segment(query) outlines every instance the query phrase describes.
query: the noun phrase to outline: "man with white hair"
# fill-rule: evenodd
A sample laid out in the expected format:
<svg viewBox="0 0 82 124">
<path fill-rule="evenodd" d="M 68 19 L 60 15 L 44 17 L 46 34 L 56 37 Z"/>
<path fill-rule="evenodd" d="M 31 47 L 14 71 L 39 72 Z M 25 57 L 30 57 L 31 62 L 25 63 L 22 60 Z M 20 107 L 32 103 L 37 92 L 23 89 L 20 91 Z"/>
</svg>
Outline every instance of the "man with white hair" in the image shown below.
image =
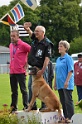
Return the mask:
<svg viewBox="0 0 82 124">
<path fill-rule="evenodd" d="M 34 31 L 33 33 L 31 29 L 30 30 L 31 24 L 31 22 L 25 22 L 24 25 L 25 30 L 26 30 L 32 39 L 33 41 L 31 47 L 32 47 L 31 50 L 28 60 L 28 64 L 32 66 L 32 67 L 35 66 L 39 68 L 40 69 L 37 73 L 36 75 L 39 77 L 42 75 L 43 75 L 46 81 L 47 82 L 48 82 L 48 78 L 45 73 L 46 73 L 46 68 L 50 60 L 50 59 L 52 52 L 53 45 L 51 41 L 45 36 L 45 27 L 41 26 L 36 26 L 35 30 Z M 29 102 L 31 101 L 32 95 L 31 89 L 32 81 L 32 80 L 30 75 L 28 84 L 29 94 Z M 34 103 L 34 105 L 32 109 L 37 109 L 36 105 Z M 42 105 L 42 109 L 44 107 L 43 103 Z"/>
</svg>

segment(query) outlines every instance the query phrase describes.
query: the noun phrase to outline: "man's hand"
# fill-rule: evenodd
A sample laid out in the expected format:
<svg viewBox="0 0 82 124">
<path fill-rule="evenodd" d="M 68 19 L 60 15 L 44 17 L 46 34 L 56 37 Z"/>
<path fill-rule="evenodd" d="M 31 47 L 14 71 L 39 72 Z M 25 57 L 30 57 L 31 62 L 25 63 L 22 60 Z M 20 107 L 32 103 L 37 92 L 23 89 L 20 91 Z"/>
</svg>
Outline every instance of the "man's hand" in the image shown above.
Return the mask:
<svg viewBox="0 0 82 124">
<path fill-rule="evenodd" d="M 24 24 L 24 28 L 30 36 L 31 37 L 33 32 L 32 31 L 30 28 L 32 26 L 31 22 L 25 22 Z"/>
<path fill-rule="evenodd" d="M 32 23 L 30 22 L 25 22 L 24 25 L 25 30 L 28 31 L 29 31 L 29 30 L 32 25 Z"/>
<path fill-rule="evenodd" d="M 27 70 L 28 65 L 27 62 L 24 66 L 24 69 Z"/>
<path fill-rule="evenodd" d="M 38 77 L 42 77 L 40 76 L 44 74 L 43 73 L 42 70 L 39 70 L 36 75 Z"/>
</svg>

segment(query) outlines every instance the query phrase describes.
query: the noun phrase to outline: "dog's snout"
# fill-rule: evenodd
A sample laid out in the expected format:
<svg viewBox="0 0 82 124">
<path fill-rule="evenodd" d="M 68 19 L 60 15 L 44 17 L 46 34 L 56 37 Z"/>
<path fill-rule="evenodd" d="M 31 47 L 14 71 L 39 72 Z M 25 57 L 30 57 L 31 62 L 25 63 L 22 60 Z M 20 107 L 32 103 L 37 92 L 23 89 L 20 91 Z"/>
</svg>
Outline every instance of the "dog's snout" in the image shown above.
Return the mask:
<svg viewBox="0 0 82 124">
<path fill-rule="evenodd" d="M 28 69 L 30 70 L 29 74 L 32 75 L 36 75 L 37 72 L 37 68 L 35 67 L 29 67 Z"/>
</svg>

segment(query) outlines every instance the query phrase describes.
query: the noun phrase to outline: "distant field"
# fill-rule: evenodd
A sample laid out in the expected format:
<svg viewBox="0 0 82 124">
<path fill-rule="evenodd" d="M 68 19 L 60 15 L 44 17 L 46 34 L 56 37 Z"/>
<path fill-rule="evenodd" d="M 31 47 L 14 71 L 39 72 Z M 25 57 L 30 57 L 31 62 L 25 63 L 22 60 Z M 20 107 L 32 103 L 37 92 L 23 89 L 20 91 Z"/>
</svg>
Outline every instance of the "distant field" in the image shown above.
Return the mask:
<svg viewBox="0 0 82 124">
<path fill-rule="evenodd" d="M 11 98 L 11 93 L 9 81 L 9 74 L 0 74 L 0 110 L 4 108 L 3 107 L 2 105 L 4 104 L 8 104 L 8 108 L 10 108 Z M 20 92 L 20 88 L 18 91 L 19 95 L 18 93 L 18 107 L 20 111 L 23 107 L 22 102 L 22 97 Z M 73 93 L 73 95 L 74 105 L 77 101 L 77 96 L 76 87 L 75 86 Z M 82 109 L 81 111 L 77 106 L 73 106 L 75 107 L 75 113 L 82 113 Z M 40 100 L 37 100 L 37 106 L 40 107 L 40 102 L 41 104 Z M 27 77 L 27 82 L 26 80 L 28 86 L 28 75 Z M 58 95 L 57 91 L 53 91 L 57 94 Z"/>
</svg>

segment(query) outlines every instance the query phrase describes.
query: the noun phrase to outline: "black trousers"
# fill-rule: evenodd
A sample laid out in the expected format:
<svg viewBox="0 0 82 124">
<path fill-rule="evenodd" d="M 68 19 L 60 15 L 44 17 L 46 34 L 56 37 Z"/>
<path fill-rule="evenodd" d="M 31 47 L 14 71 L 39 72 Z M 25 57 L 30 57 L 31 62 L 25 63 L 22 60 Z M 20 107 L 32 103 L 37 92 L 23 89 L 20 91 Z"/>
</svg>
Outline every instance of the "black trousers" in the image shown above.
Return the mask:
<svg viewBox="0 0 82 124">
<path fill-rule="evenodd" d="M 65 119 L 66 118 L 72 119 L 70 118 L 73 116 L 74 112 L 74 107 L 72 97 L 72 90 L 63 89 L 59 89 L 61 90 L 58 90 L 59 95 L 62 106 Z"/>
<path fill-rule="evenodd" d="M 28 86 L 28 92 L 29 90 L 28 97 L 28 101 L 30 104 L 32 97 L 32 75 L 29 75 Z M 33 107 L 33 108 L 36 107 L 37 107 L 36 102 L 35 100 Z"/>
<path fill-rule="evenodd" d="M 12 91 L 11 98 L 11 106 L 12 106 L 16 109 L 17 109 L 18 95 L 18 82 L 19 84 L 22 95 L 23 103 L 24 108 L 25 107 L 27 107 L 28 101 L 28 96 L 26 86 L 26 75 L 24 74 L 10 74 L 10 79 L 11 93 Z"/>
<path fill-rule="evenodd" d="M 67 118 L 71 119 L 72 115 L 73 117 L 74 111 L 74 107 L 72 97 L 72 90 L 63 89 L 59 89 L 61 90 L 58 90 L 59 95 L 62 106 L 63 110 L 64 117 Z"/>
</svg>

